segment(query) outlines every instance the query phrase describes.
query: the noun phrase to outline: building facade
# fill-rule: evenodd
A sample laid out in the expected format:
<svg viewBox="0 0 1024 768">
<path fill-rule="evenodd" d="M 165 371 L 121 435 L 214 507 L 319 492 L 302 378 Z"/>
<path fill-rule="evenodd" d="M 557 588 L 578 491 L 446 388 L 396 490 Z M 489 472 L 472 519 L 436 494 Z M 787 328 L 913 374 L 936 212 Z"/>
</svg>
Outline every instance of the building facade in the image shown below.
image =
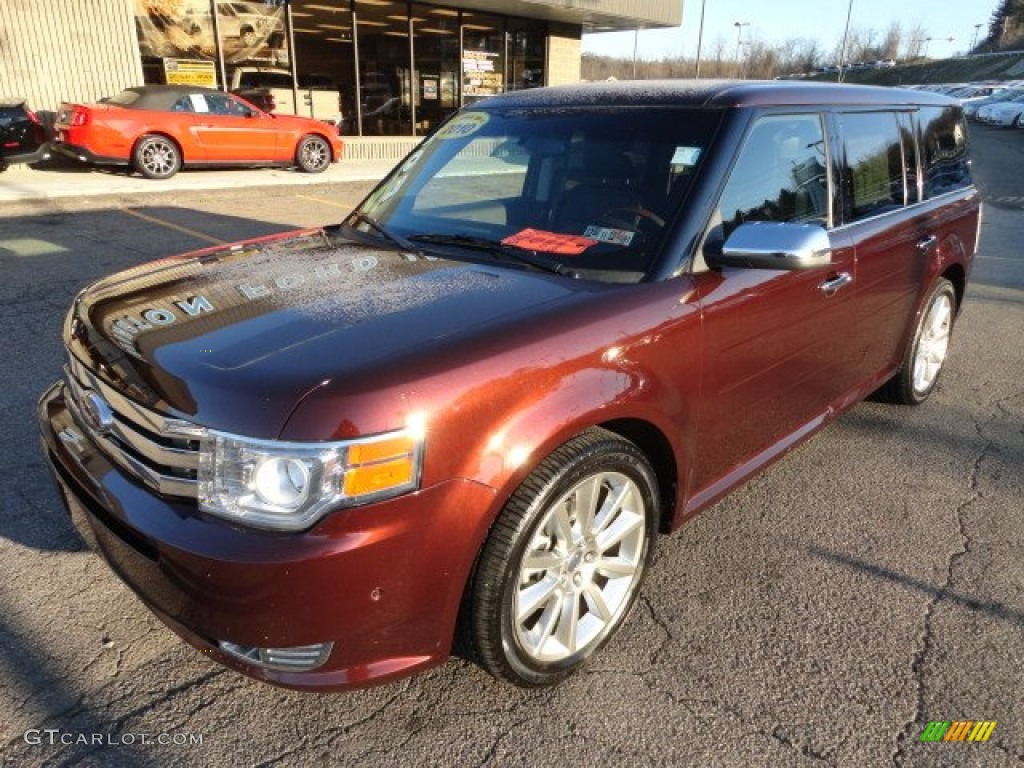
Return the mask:
<svg viewBox="0 0 1024 768">
<path fill-rule="evenodd" d="M 324 91 L 337 94 L 343 132 L 350 135 L 420 135 L 459 107 L 503 91 L 579 81 L 582 33 L 680 25 L 683 0 L 459 0 L 451 2 L 408 2 L 401 0 L 95 0 L 0 0 L 0 96 L 25 96 L 35 110 L 54 111 L 62 101 L 94 101 L 141 83 L 186 82 L 229 89 L 254 82 L 290 86 L 299 114 L 304 104 L 323 103 Z"/>
</svg>

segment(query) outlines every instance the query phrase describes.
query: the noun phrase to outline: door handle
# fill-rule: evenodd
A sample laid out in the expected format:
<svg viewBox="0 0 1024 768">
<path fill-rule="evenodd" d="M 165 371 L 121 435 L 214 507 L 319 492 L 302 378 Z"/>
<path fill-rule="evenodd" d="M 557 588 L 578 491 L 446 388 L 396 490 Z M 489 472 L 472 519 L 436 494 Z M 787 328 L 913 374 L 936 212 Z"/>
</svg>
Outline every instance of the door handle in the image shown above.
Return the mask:
<svg viewBox="0 0 1024 768">
<path fill-rule="evenodd" d="M 916 246 L 919 251 L 925 254 L 930 253 L 936 246 L 938 242 L 937 236 L 933 235 L 917 242 Z"/>
<path fill-rule="evenodd" d="M 848 284 L 853 282 L 853 278 L 849 272 L 843 272 L 821 283 L 818 287 L 827 296 L 831 297 L 840 289 Z"/>
</svg>

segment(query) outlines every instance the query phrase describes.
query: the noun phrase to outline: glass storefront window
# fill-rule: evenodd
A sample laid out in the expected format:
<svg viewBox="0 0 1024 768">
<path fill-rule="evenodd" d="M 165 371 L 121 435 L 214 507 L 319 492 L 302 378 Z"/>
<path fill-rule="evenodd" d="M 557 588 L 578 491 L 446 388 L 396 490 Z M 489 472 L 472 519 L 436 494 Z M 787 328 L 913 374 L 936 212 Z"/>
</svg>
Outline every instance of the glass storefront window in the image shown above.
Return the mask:
<svg viewBox="0 0 1024 768">
<path fill-rule="evenodd" d="M 399 0 L 133 0 L 145 83 L 176 82 L 233 90 L 262 108 L 285 114 L 297 114 L 337 124 L 346 135 L 425 135 L 462 106 L 502 92 L 544 85 L 547 24 L 543 22 Z"/>
<path fill-rule="evenodd" d="M 463 105 L 468 105 L 482 98 L 504 92 L 504 17 L 474 12 L 462 12 L 462 35 L 463 41 L 462 56 L 463 76 L 462 81 Z"/>
<path fill-rule="evenodd" d="M 292 32 L 296 50 L 296 71 L 301 103 L 309 107 L 313 117 L 327 119 L 325 115 L 329 110 L 342 116 L 341 129 L 342 134 L 355 132 L 356 124 L 355 96 L 356 92 L 355 50 L 352 16 L 347 0 L 320 3 L 292 0 L 291 5 Z"/>
<path fill-rule="evenodd" d="M 459 107 L 459 80 L 460 72 L 458 11 L 415 4 L 413 10 L 415 76 L 417 83 L 414 93 L 416 101 L 417 133 L 427 133 Z"/>
<path fill-rule="evenodd" d="M 412 131 L 412 86 L 407 4 L 396 0 L 357 0 L 354 5 L 357 26 L 360 91 L 363 135 L 410 135 Z"/>
<path fill-rule="evenodd" d="M 507 25 L 506 89 L 512 91 L 543 86 L 545 82 L 545 56 L 547 29 L 544 22 L 523 19 L 509 18 Z"/>
</svg>

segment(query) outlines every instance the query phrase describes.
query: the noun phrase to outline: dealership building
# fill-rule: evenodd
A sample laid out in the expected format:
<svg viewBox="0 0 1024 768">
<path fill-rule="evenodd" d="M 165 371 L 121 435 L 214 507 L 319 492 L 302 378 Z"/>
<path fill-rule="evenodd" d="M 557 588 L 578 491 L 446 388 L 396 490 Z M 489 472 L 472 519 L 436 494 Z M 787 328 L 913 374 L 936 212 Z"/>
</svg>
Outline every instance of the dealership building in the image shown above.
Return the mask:
<svg viewBox="0 0 1024 768">
<path fill-rule="evenodd" d="M 462 0 L 458 2 L 407 2 L 399 0 L 118 0 L 4 0 L 0 23 L 0 96 L 25 96 L 32 108 L 44 112 L 55 110 L 62 101 L 92 102 L 141 83 L 179 82 L 231 89 L 247 79 L 291 87 L 297 112 L 313 101 L 311 91 L 336 91 L 345 134 L 420 136 L 453 111 L 480 98 L 507 91 L 579 81 L 582 33 L 678 26 L 681 22 L 683 0 Z"/>
</svg>

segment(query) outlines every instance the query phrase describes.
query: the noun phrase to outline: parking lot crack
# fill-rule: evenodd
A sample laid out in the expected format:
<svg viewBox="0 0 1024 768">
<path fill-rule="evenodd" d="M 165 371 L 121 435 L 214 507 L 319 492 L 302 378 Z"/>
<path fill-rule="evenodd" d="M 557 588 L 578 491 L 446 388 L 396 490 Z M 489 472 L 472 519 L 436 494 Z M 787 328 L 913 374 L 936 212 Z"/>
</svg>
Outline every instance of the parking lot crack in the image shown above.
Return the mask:
<svg viewBox="0 0 1024 768">
<path fill-rule="evenodd" d="M 947 559 L 943 583 L 925 606 L 922 632 L 918 646 L 911 663 L 911 670 L 915 691 L 915 710 L 912 718 L 906 721 L 896 740 L 896 748 L 892 755 L 893 766 L 900 768 L 905 764 L 907 744 L 913 739 L 914 731 L 924 727 L 926 723 L 926 696 L 925 665 L 934 647 L 933 619 L 937 608 L 952 590 L 955 572 L 959 562 L 971 552 L 971 542 L 966 522 L 967 511 L 983 494 L 980 485 L 982 467 L 989 455 L 997 450 L 991 440 L 986 440 L 974 461 L 968 479 L 969 496 L 957 506 L 954 515 L 960 547 L 951 551 Z M 984 438 L 984 427 L 975 421 L 975 428 L 978 435 Z"/>
<path fill-rule="evenodd" d="M 809 758 L 817 762 L 823 762 L 831 765 L 835 764 L 835 760 L 828 755 L 815 749 L 813 745 L 809 741 L 803 744 L 800 744 L 792 740 L 782 727 L 777 725 L 769 732 L 759 732 L 770 737 L 779 743 L 789 748 L 798 752 L 805 757 Z"/>
<path fill-rule="evenodd" d="M 491 764 L 495 759 L 497 752 L 501 745 L 518 727 L 542 718 L 536 717 L 531 717 L 518 720 L 505 727 L 492 743 L 488 750 L 477 764 L 476 768 Z"/>
<path fill-rule="evenodd" d="M 662 640 L 654 649 L 651 653 L 649 659 L 652 666 L 656 663 L 665 647 L 671 642 L 675 640 L 675 637 L 667 622 L 660 616 L 647 594 L 641 592 L 639 599 L 641 603 L 645 606 L 652 620 L 659 628 L 664 636 Z"/>
</svg>

